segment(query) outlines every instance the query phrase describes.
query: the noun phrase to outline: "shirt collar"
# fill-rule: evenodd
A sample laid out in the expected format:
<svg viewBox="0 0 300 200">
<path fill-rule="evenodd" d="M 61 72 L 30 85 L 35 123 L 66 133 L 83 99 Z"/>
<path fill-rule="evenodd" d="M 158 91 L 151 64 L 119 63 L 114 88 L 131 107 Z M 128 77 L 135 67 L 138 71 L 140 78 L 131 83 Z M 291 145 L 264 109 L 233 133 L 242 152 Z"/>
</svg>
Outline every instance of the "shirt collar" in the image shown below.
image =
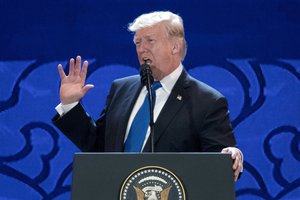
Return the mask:
<svg viewBox="0 0 300 200">
<path fill-rule="evenodd" d="M 171 91 L 173 88 L 178 79 L 182 72 L 183 68 L 183 66 L 181 62 L 180 65 L 171 73 L 165 77 L 160 81 L 161 84 L 163 89 L 169 94 L 171 93 Z"/>
</svg>

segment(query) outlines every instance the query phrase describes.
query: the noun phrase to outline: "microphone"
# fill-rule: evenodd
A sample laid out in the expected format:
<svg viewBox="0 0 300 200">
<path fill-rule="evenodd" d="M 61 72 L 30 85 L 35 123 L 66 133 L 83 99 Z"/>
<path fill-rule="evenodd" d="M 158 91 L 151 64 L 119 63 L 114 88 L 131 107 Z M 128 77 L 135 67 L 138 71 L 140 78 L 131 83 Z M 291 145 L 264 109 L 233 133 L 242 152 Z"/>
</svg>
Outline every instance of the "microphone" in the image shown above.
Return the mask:
<svg viewBox="0 0 300 200">
<path fill-rule="evenodd" d="M 141 76 L 141 80 L 142 84 L 146 86 L 149 92 L 150 87 L 147 87 L 150 85 L 151 86 L 153 82 L 154 78 L 153 80 L 152 72 L 150 68 L 150 65 L 145 62 L 145 63 L 141 65 L 140 76 Z"/>
<path fill-rule="evenodd" d="M 153 154 L 154 150 L 154 122 L 153 111 L 154 107 L 153 102 L 153 97 L 152 90 L 151 86 L 154 80 L 151 69 L 150 70 L 150 65 L 146 63 L 146 60 L 145 63 L 141 65 L 140 73 L 141 79 L 142 84 L 145 85 L 148 91 L 149 106 L 150 112 L 150 119 L 149 123 L 150 129 L 150 137 L 151 151 Z"/>
</svg>

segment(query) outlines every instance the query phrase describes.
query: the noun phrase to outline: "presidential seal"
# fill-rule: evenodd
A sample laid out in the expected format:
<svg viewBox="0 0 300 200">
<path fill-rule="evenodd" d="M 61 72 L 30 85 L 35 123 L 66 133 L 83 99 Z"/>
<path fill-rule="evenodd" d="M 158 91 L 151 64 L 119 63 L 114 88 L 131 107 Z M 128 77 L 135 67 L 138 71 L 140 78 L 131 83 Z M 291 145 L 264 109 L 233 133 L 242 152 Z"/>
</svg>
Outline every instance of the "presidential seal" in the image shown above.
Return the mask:
<svg viewBox="0 0 300 200">
<path fill-rule="evenodd" d="M 120 192 L 120 200 L 186 200 L 185 190 L 182 184 L 176 175 L 170 171 L 164 168 L 157 166 L 146 166 L 135 171 L 128 176 L 123 183 Z"/>
</svg>

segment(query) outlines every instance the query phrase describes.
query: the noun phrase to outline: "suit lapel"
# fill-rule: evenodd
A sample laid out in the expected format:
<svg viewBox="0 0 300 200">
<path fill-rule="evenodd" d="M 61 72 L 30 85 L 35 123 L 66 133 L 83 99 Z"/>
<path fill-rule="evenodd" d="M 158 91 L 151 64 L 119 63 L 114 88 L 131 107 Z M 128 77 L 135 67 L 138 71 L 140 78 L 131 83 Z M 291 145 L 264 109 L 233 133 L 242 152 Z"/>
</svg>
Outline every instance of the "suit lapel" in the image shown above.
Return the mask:
<svg viewBox="0 0 300 200">
<path fill-rule="evenodd" d="M 125 120 L 123 120 L 121 133 L 125 136 L 125 134 L 127 127 L 129 118 L 131 114 L 133 108 L 140 93 L 142 86 L 140 82 L 139 81 L 135 83 L 137 84 L 132 85 L 127 92 L 128 93 L 125 97 L 123 102 L 125 102 L 122 106 L 120 114 L 120 116 L 124 116 L 123 119 Z M 123 139 L 124 141 L 124 138 Z"/>
<path fill-rule="evenodd" d="M 116 113 L 115 118 L 118 119 L 118 122 L 120 126 L 116 127 L 112 127 L 111 130 L 114 130 L 114 132 L 107 135 L 111 138 L 109 138 L 105 141 L 109 141 L 110 145 L 107 145 L 114 149 L 110 151 L 116 151 L 118 152 L 123 151 L 124 141 L 126 131 L 129 118 L 134 105 L 142 87 L 140 81 L 135 81 L 127 87 L 126 90 L 122 90 L 122 91 L 124 95 L 119 95 L 117 96 L 122 96 L 124 98 L 120 98 L 120 100 L 118 104 Z"/>
<path fill-rule="evenodd" d="M 180 110 L 185 103 L 188 97 L 187 96 L 185 92 L 185 90 L 188 86 L 187 74 L 185 70 L 183 70 L 183 71 L 173 88 L 170 95 L 160 113 L 155 123 L 155 129 L 154 134 L 155 134 L 154 138 L 156 144 L 157 143 L 168 127 L 172 120 Z M 150 147 L 150 136 L 145 147 L 143 151 L 147 152 L 151 150 Z"/>
</svg>

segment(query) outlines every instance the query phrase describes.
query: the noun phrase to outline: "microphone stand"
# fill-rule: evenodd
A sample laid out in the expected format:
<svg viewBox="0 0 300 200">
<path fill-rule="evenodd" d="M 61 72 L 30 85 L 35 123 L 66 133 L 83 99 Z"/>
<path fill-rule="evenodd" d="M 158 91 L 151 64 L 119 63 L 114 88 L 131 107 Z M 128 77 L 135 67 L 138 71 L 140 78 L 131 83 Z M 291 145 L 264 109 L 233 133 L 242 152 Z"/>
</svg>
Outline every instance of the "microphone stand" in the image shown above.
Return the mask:
<svg viewBox="0 0 300 200">
<path fill-rule="evenodd" d="M 142 83 L 145 85 L 148 91 L 149 106 L 150 112 L 150 119 L 149 123 L 150 129 L 150 136 L 151 152 L 153 153 L 155 152 L 154 147 L 154 118 L 153 109 L 154 111 L 153 98 L 152 88 L 151 86 L 153 82 L 153 79 L 152 72 L 149 65 L 145 62 L 141 67 L 141 73 L 140 71 L 141 79 Z"/>
<path fill-rule="evenodd" d="M 150 139 L 151 147 L 151 152 L 154 153 L 154 114 L 153 110 L 154 112 L 153 97 L 152 90 L 150 82 L 147 83 L 149 84 L 147 84 L 149 96 L 148 95 L 149 100 L 150 112 L 150 120 L 149 124 L 150 128 L 150 133 L 151 141 Z"/>
</svg>

